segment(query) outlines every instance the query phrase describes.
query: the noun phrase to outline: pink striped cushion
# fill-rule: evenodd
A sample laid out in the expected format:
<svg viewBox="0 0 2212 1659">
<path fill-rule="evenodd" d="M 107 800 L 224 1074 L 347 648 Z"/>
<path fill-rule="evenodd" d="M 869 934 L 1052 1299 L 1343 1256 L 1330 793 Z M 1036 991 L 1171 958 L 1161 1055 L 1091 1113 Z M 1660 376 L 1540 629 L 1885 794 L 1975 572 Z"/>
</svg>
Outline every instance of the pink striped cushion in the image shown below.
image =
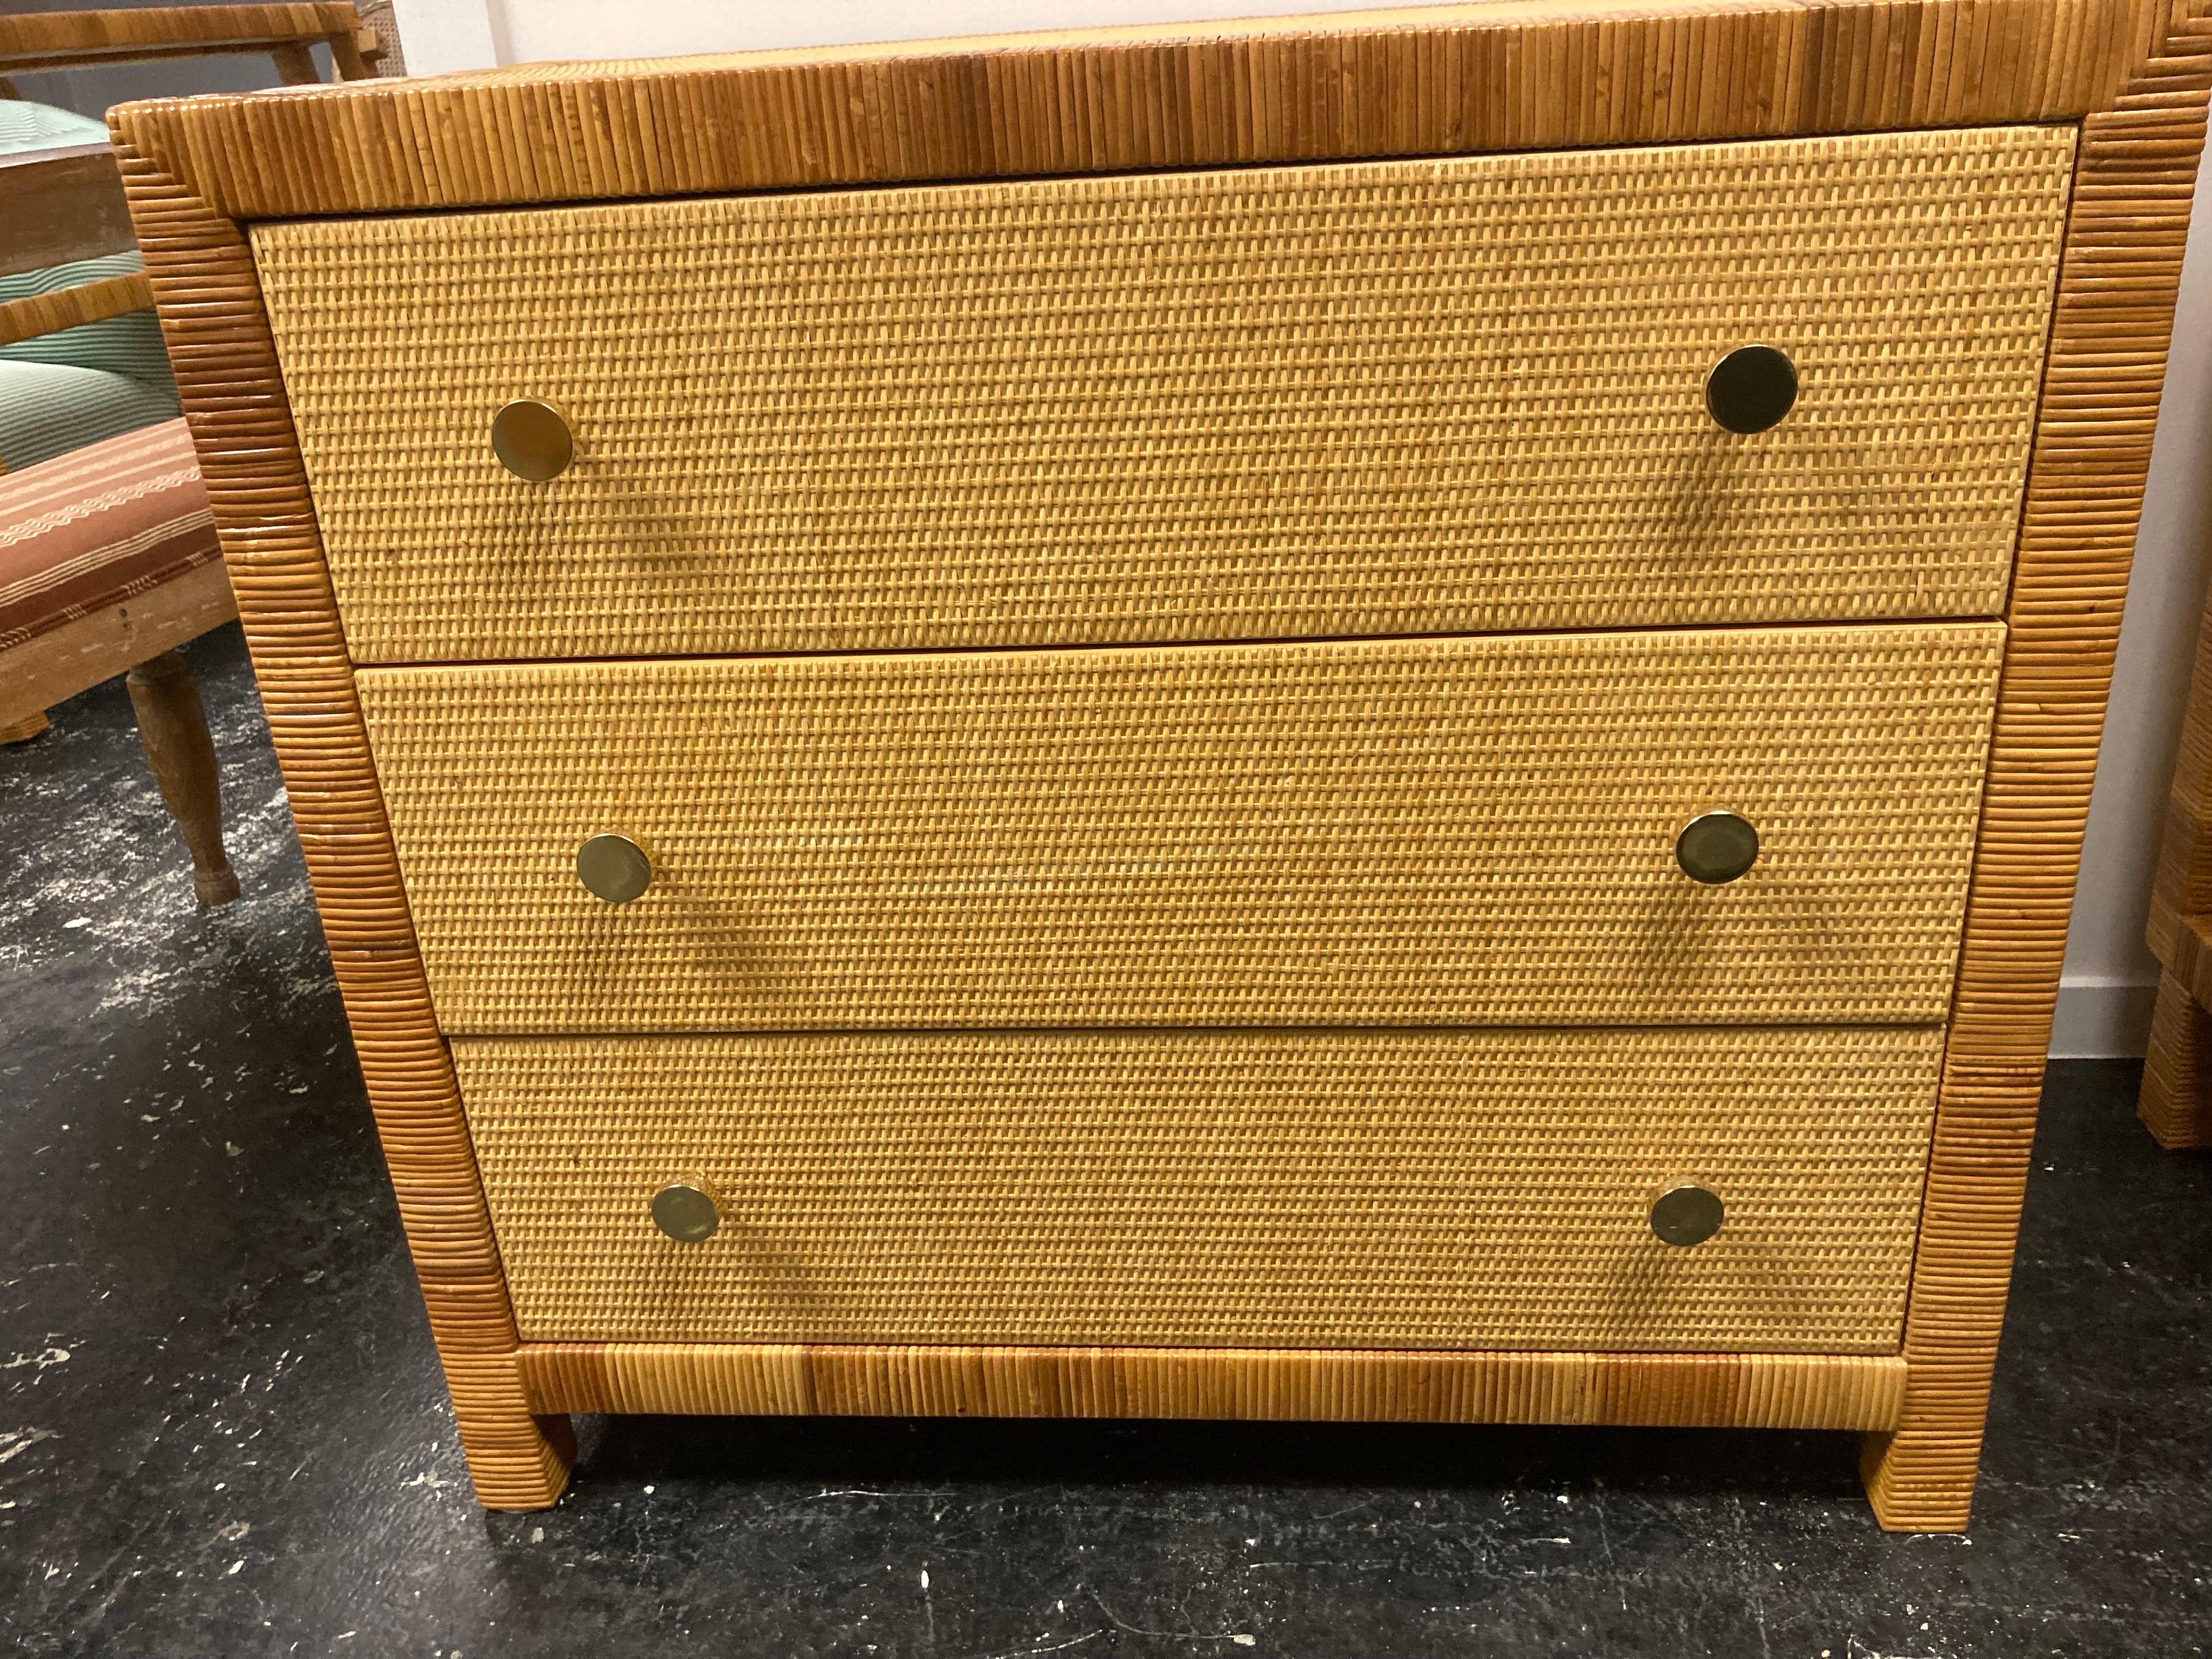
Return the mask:
<svg viewBox="0 0 2212 1659">
<path fill-rule="evenodd" d="M 184 421 L 173 420 L 99 442 L 13 473 L 0 474 L 0 650 L 11 647 L 62 624 L 142 594 L 218 556 L 216 534 Z"/>
</svg>

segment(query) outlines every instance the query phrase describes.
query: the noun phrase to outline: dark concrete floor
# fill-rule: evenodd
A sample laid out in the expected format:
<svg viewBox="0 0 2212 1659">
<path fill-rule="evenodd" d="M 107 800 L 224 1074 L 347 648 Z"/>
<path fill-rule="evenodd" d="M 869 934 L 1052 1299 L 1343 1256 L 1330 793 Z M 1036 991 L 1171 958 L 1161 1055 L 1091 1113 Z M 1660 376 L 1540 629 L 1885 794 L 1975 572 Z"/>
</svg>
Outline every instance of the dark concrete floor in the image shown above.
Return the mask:
<svg viewBox="0 0 2212 1659">
<path fill-rule="evenodd" d="M 194 910 L 186 866 L 140 759 L 119 683 L 67 704 L 46 739 L 0 754 L 0 1650 L 33 1656 L 372 1656 L 1164 1655 L 1888 1656 L 2203 1654 L 2212 1635 L 2212 1162 L 2157 1153 L 2130 1116 L 2137 1068 L 2113 1062 L 2054 1069 L 1972 1536 L 1885 1537 L 1858 1498 L 1847 1435 L 1313 1426 L 615 1419 L 586 1424 L 586 1457 L 557 1510 L 488 1517 L 473 1506 L 241 648 L 228 629 L 194 647 L 217 730 L 244 902 L 209 915 Z"/>
</svg>

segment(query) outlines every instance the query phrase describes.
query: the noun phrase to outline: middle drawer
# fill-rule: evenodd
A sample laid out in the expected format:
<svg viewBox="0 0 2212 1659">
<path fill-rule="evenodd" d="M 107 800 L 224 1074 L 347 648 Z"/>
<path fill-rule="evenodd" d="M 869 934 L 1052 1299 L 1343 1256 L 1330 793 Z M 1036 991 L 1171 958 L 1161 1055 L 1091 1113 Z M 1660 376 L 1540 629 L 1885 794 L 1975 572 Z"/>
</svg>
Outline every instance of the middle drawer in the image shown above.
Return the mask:
<svg viewBox="0 0 2212 1659">
<path fill-rule="evenodd" d="M 443 1028 L 465 1034 L 943 1025 L 1936 1022 L 1946 1014 L 2004 630 L 1993 623 L 362 671 L 356 678 L 432 990 Z M 1676 838 L 1688 819 L 1723 809 L 1757 827 L 1758 860 L 1735 882 L 1706 886 L 1677 867 Z M 633 902 L 608 905 L 578 882 L 577 848 L 603 832 L 628 836 L 651 858 L 652 884 Z"/>
</svg>

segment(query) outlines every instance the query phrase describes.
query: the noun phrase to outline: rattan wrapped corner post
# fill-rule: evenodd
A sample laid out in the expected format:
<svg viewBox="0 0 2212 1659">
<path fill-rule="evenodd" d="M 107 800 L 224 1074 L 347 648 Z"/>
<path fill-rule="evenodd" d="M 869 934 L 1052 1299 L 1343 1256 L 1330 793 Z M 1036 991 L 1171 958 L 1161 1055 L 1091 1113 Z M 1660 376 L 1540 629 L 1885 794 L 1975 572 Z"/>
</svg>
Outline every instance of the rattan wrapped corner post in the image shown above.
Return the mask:
<svg viewBox="0 0 2212 1659">
<path fill-rule="evenodd" d="M 574 1411 L 1049 1414 L 1826 1427 L 1864 1431 L 1866 1486 L 1885 1527 L 1953 1530 L 1967 1523 L 2071 895 L 2212 78 L 2206 0 L 1589 1 L 496 72 L 124 107 L 112 118 L 126 181 L 478 1497 L 495 1508 L 549 1504 L 568 1478 Z"/>
</svg>

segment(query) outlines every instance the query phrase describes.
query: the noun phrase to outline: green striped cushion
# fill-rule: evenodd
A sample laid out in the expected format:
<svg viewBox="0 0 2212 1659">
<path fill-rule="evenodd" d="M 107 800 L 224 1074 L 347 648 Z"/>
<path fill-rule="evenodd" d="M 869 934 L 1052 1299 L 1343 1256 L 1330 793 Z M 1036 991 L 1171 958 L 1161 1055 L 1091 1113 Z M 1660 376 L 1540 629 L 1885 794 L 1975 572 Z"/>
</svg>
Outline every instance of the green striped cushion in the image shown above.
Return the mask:
<svg viewBox="0 0 2212 1659">
<path fill-rule="evenodd" d="M 0 362 L 0 467 L 9 474 L 82 447 L 176 416 L 179 404 L 173 390 L 152 387 L 136 379 L 94 368 L 35 362 Z"/>
<path fill-rule="evenodd" d="M 140 311 L 0 347 L 0 361 L 42 362 L 99 369 L 131 378 L 172 396 L 173 416 L 173 382 L 154 314 Z M 136 251 L 0 277 L 0 301 L 68 289 L 141 270 L 143 261 Z"/>
<path fill-rule="evenodd" d="M 12 472 L 71 449 L 177 416 L 180 406 L 155 319 L 151 312 L 137 312 L 0 347 L 0 466 Z M 0 278 L 0 301 L 50 292 L 142 270 L 141 257 L 134 251 Z"/>
<path fill-rule="evenodd" d="M 12 472 L 84 445 L 176 416 L 180 405 L 154 314 L 141 311 L 0 347 L 0 467 Z M 106 141 L 104 124 L 46 106 L 0 99 L 0 153 Z M 143 264 L 136 250 L 0 278 L 0 301 L 49 293 L 141 270 Z"/>
</svg>

